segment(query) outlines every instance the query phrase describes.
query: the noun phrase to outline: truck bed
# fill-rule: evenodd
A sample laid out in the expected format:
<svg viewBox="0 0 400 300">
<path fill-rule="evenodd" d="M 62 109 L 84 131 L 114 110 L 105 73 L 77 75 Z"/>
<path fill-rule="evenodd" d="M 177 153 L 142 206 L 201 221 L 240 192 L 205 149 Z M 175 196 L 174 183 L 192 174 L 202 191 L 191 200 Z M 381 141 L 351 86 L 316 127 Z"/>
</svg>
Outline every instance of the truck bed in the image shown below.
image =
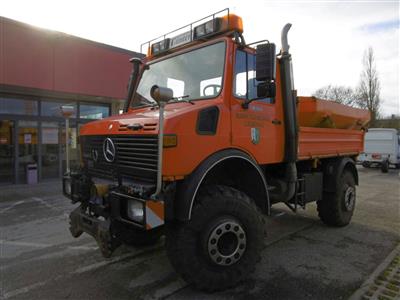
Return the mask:
<svg viewBox="0 0 400 300">
<path fill-rule="evenodd" d="M 364 139 L 364 131 L 360 130 L 339 129 L 327 128 L 304 127 L 300 127 L 299 132 L 299 150 L 298 154 L 299 160 L 348 155 L 357 155 L 363 151 Z"/>
<path fill-rule="evenodd" d="M 298 155 L 300 160 L 347 155 L 357 155 L 363 151 L 364 143 L 364 129 L 368 124 L 370 117 L 368 111 L 343 105 L 330 101 L 322 100 L 311 97 L 299 97 L 298 109 L 299 133 L 299 148 Z"/>
</svg>

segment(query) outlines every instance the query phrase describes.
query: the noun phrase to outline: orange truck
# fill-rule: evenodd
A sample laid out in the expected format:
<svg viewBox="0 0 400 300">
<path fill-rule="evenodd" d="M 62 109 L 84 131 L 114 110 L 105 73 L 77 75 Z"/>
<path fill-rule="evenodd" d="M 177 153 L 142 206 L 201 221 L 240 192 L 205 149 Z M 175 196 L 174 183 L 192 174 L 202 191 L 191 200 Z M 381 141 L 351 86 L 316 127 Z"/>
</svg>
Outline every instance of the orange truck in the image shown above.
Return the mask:
<svg viewBox="0 0 400 300">
<path fill-rule="evenodd" d="M 294 211 L 316 201 L 320 219 L 329 226 L 345 226 L 351 221 L 355 206 L 358 177 L 355 161 L 357 156 L 363 149 L 364 129 L 370 119 L 367 111 L 309 97 L 298 97 L 293 83 L 291 58 L 287 37 L 290 23 L 283 28 L 281 50 L 277 55 L 275 44 L 265 41 L 247 44 L 243 36 L 242 19 L 226 9 L 144 44 L 148 46 L 148 55 L 142 59 L 131 59 L 133 66 L 128 91 L 125 113 L 86 124 L 80 129 L 81 168 L 66 174 L 63 179 L 63 193 L 75 203 L 81 203 L 70 215 L 70 231 L 75 238 L 86 232 L 95 238 L 103 255 L 108 258 L 115 248 L 122 244 L 138 246 L 154 244 L 165 234 L 167 253 L 173 267 L 185 280 L 201 290 L 214 291 L 231 287 L 253 272 L 262 250 L 265 233 L 264 217 L 270 214 L 272 204 L 283 203 Z"/>
</svg>

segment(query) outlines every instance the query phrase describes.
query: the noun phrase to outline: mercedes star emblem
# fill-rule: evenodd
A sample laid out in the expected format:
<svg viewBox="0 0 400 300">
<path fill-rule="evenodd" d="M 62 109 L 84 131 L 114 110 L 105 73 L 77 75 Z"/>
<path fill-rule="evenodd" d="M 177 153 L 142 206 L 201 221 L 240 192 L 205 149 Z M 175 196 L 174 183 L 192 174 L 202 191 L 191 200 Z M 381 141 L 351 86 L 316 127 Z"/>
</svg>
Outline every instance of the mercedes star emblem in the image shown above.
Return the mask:
<svg viewBox="0 0 400 300">
<path fill-rule="evenodd" d="M 108 138 L 104 140 L 103 145 L 103 153 L 105 158 L 107 162 L 113 162 L 115 159 L 116 154 L 116 150 L 113 141 L 109 138 Z"/>
</svg>

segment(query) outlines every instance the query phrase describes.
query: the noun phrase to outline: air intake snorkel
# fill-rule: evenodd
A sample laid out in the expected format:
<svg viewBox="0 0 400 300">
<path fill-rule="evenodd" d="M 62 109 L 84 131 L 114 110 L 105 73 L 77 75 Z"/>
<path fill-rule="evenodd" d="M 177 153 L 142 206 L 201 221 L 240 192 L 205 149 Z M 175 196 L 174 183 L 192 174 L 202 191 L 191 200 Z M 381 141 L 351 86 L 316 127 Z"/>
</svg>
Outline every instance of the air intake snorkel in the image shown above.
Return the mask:
<svg viewBox="0 0 400 300">
<path fill-rule="evenodd" d="M 132 71 L 129 79 L 128 90 L 127 96 L 124 109 L 124 112 L 127 112 L 134 93 L 135 84 L 139 73 L 140 67 L 140 65 L 144 63 L 143 62 L 140 58 L 135 57 L 130 59 L 130 61 L 133 65 Z"/>
</svg>

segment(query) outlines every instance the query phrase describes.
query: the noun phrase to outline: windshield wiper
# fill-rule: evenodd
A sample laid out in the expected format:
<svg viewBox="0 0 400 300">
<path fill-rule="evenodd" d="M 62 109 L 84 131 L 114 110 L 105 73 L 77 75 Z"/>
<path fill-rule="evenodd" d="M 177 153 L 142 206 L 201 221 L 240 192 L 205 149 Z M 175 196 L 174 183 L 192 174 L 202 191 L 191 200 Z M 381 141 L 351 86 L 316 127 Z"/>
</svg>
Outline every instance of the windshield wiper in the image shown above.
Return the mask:
<svg viewBox="0 0 400 300">
<path fill-rule="evenodd" d="M 171 99 L 171 100 L 167 102 L 167 104 L 174 103 L 184 102 L 189 103 L 193 105 L 196 103 L 192 100 L 188 99 L 185 99 L 191 96 L 189 95 L 185 95 L 183 96 L 175 97 Z M 158 104 L 156 103 L 148 104 L 151 108 L 151 110 L 158 108 Z"/>
<path fill-rule="evenodd" d="M 183 96 L 175 97 L 171 99 L 172 100 L 167 103 L 173 103 L 182 102 L 182 101 L 193 105 L 196 103 L 192 100 L 188 99 L 185 99 L 191 96 L 189 95 L 185 95 Z"/>
</svg>

